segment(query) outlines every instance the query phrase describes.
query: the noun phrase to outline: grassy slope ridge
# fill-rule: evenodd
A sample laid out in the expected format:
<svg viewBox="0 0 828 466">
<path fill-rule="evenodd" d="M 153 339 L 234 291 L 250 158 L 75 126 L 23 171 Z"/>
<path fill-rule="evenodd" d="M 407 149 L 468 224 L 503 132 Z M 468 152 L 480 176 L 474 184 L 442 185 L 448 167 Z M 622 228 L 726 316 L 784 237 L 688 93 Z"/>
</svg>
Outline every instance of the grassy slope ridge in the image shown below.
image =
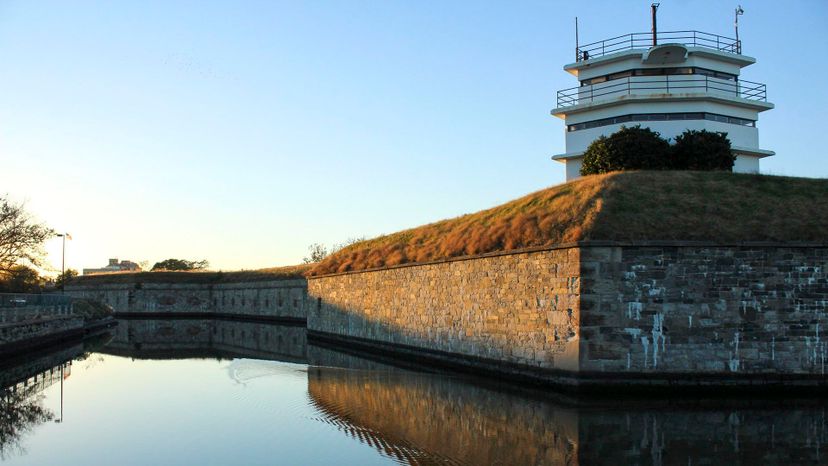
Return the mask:
<svg viewBox="0 0 828 466">
<path fill-rule="evenodd" d="M 310 267 L 306 265 L 295 265 L 297 266 L 278 267 L 256 270 L 231 271 L 227 272 L 221 271 L 217 272 L 211 271 L 166 271 L 144 272 L 126 272 L 90 275 L 78 277 L 67 283 L 71 285 L 122 284 L 127 283 L 166 283 L 189 284 L 213 284 L 239 282 L 248 282 L 283 279 L 302 278 Z"/>
<path fill-rule="evenodd" d="M 647 241 L 668 240 L 686 240 L 728 242 L 755 241 L 807 241 L 824 242 L 828 237 L 828 180 L 709 172 L 664 171 L 660 172 L 628 172 L 591 176 L 536 192 L 497 207 L 356 243 L 330 256 L 313 267 L 307 274 L 315 275 L 383 267 L 407 263 L 432 261 L 462 256 L 553 245 L 583 240 Z"/>
</svg>

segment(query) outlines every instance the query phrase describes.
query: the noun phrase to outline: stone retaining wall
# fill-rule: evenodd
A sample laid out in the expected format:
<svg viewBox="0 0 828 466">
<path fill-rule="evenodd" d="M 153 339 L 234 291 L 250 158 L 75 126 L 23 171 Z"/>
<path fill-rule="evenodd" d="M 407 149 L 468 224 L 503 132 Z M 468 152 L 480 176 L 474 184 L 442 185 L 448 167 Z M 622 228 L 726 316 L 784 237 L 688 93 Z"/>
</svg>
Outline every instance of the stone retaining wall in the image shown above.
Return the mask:
<svg viewBox="0 0 828 466">
<path fill-rule="evenodd" d="M 594 243 L 559 249 L 516 253 L 311 278 L 309 284 L 308 329 L 320 338 L 347 339 L 429 357 L 454 359 L 454 363 L 514 373 L 556 383 L 660 385 L 720 385 L 734 383 L 828 385 L 823 378 L 828 347 L 825 331 L 828 306 L 828 248 L 782 245 L 711 246 L 694 244 L 603 246 Z M 800 377 L 791 382 L 778 376 Z"/>
<path fill-rule="evenodd" d="M 825 334 L 828 306 L 828 248 L 790 247 L 704 247 L 649 246 L 645 247 L 595 247 L 582 249 L 581 282 L 581 371 L 639 372 L 807 374 L 825 374 L 828 339 Z"/>
<path fill-rule="evenodd" d="M 66 332 L 75 331 L 81 331 L 84 326 L 84 322 L 82 318 L 70 316 L 51 316 L 36 319 L 0 324 L 0 349 L 5 350 L 12 347 L 16 344 L 50 337 L 60 335 Z"/>
<path fill-rule="evenodd" d="M 306 280 L 302 279 L 279 280 L 210 284 L 139 283 L 80 285 L 68 285 L 65 292 L 72 297 L 98 300 L 111 306 L 116 313 L 149 313 L 153 314 L 166 313 L 219 314 L 259 317 L 304 319 L 307 294 Z"/>
<path fill-rule="evenodd" d="M 71 316 L 72 312 L 72 304 L 62 305 L 28 306 L 20 307 L 0 308 L 0 324 L 22 322 L 36 320 L 43 318 L 62 317 Z"/>
<path fill-rule="evenodd" d="M 73 331 L 80 331 L 84 325 L 83 319 L 72 314 L 70 303 L 59 305 L 30 305 L 12 308 L 0 308 L 0 351 L 10 351 L 16 345 L 20 343 L 27 343 Z"/>
<path fill-rule="evenodd" d="M 568 248 L 539 252 L 497 256 L 329 276 L 309 279 L 309 294 L 318 301 L 310 303 L 307 328 L 312 331 L 357 338 L 543 368 L 578 371 L 578 341 L 580 315 L 578 297 L 580 288 L 579 267 L 579 248 Z"/>
</svg>

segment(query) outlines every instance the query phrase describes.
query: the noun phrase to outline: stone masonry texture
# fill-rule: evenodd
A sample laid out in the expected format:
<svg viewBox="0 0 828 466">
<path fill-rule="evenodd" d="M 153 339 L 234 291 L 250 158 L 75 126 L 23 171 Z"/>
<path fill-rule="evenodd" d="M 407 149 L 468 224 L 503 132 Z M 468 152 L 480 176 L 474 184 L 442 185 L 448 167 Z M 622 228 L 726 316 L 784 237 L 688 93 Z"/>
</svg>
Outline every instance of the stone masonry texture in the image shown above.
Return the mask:
<svg viewBox="0 0 828 466">
<path fill-rule="evenodd" d="M 308 330 L 551 369 L 606 374 L 824 374 L 828 352 L 825 315 L 828 305 L 828 247 L 798 247 L 782 245 L 704 246 L 685 244 L 662 246 L 603 246 L 585 244 L 575 247 L 491 256 L 312 278 L 308 282 Z"/>
<path fill-rule="evenodd" d="M 309 294 L 317 301 L 308 303 L 308 330 L 404 345 L 537 367 L 578 370 L 579 274 L 579 249 L 569 248 L 538 252 L 478 258 L 323 277 L 309 280 Z"/>
<path fill-rule="evenodd" d="M 582 249 L 581 277 L 580 370 L 601 371 L 717 373 L 825 374 L 827 342 L 825 331 L 828 296 L 828 248 L 786 247 L 594 247 Z"/>
<path fill-rule="evenodd" d="M 306 282 L 303 278 L 280 280 L 230 283 L 214 284 L 134 283 L 95 285 L 69 285 L 66 290 L 67 294 L 75 298 L 95 299 L 109 305 L 117 312 L 124 313 L 166 312 L 187 313 L 222 313 L 252 316 L 285 317 L 305 318 Z"/>
</svg>

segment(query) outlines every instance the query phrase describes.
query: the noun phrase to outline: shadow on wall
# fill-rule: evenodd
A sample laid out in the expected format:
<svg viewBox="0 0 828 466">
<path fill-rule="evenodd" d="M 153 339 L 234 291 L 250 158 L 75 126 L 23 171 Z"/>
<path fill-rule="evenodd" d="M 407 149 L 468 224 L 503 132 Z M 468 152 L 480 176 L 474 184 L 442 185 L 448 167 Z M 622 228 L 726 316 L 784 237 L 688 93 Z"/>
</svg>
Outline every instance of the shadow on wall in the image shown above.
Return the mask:
<svg viewBox="0 0 828 466">
<path fill-rule="evenodd" d="M 824 422 L 825 401 L 801 401 L 797 404 L 736 400 L 610 401 L 584 405 L 565 403 L 540 392 L 514 393 L 477 385 L 468 380 L 399 370 L 310 345 L 308 379 L 308 394 L 321 415 L 320 420 L 404 464 L 519 464 L 582 465 L 618 463 L 647 464 L 815 464 L 825 457 L 828 431 Z"/>
</svg>

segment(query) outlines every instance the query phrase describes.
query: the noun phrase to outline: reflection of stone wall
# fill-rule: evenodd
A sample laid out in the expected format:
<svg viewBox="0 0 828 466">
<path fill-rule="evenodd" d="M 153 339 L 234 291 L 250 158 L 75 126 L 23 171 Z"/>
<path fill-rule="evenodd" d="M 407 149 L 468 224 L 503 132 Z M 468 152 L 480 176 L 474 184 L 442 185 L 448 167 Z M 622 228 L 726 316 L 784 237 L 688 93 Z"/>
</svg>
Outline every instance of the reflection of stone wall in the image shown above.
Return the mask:
<svg viewBox="0 0 828 466">
<path fill-rule="evenodd" d="M 36 387 L 37 391 L 41 391 L 59 380 L 60 370 L 63 365 L 65 376 L 71 375 L 71 360 L 81 355 L 85 348 L 83 343 L 77 343 L 68 347 L 56 350 L 47 354 L 34 357 L 28 356 L 24 359 L 8 365 L 4 364 L 0 369 L 0 388 L 20 389 L 27 387 Z"/>
<path fill-rule="evenodd" d="M 308 368 L 308 390 L 312 400 L 324 417 L 320 419 L 387 455 L 409 464 L 539 464 L 562 465 L 633 464 L 645 465 L 752 464 L 818 464 L 828 456 L 828 428 L 824 421 L 825 402 L 780 402 L 708 400 L 689 405 L 687 400 L 646 401 L 642 400 L 582 401 L 581 405 L 565 404 L 550 396 L 509 393 L 473 385 L 469 380 L 404 371 L 312 346 L 309 350 L 309 362 L 318 366 Z"/>
<path fill-rule="evenodd" d="M 809 464 L 823 464 L 828 453 L 828 430 L 824 421 L 825 404 L 809 407 L 786 407 L 772 404 L 752 406 L 720 404 L 715 406 L 693 408 L 667 407 L 614 407 L 579 409 L 579 449 L 581 462 L 585 465 L 614 463 L 664 465 L 685 465 L 720 464 L 724 465 Z M 612 458 L 626 458 L 626 461 L 611 461 Z"/>
<path fill-rule="evenodd" d="M 827 384 L 828 340 L 825 330 L 828 323 L 828 248 L 763 245 L 731 247 L 691 245 L 640 246 L 583 246 L 573 248 L 483 257 L 311 278 L 309 284 L 308 328 L 315 335 L 333 340 L 353 338 L 359 343 L 457 363 L 542 378 L 548 381 L 587 384 L 614 382 L 639 385 L 674 383 L 698 384 L 697 374 L 712 375 L 705 383 L 738 382 L 779 384 L 779 379 L 763 377 L 763 373 L 792 375 L 784 383 L 797 383 L 799 375 L 814 376 L 802 384 Z"/>
<path fill-rule="evenodd" d="M 387 455 L 410 464 L 434 464 L 578 465 L 577 422 L 573 410 L 508 395 L 456 382 L 449 378 L 396 371 L 356 371 L 312 366 L 308 372 L 308 389 L 311 399 L 324 415 L 323 419 Z"/>
<path fill-rule="evenodd" d="M 139 283 L 84 285 L 67 285 L 67 293 L 73 297 L 99 300 L 111 306 L 117 313 L 208 313 L 238 315 L 258 317 L 279 317 L 303 319 L 307 289 L 305 279 L 288 279 L 282 280 L 212 284 L 173 284 Z"/>
<path fill-rule="evenodd" d="M 113 332 L 114 336 L 103 352 L 114 353 L 135 357 L 243 357 L 297 361 L 304 361 L 307 347 L 306 332 L 305 327 L 210 319 L 121 319 Z"/>
<path fill-rule="evenodd" d="M 565 249 L 446 262 L 360 273 L 348 273 L 309 280 L 309 294 L 321 301 L 308 304 L 308 330 L 478 357 L 546 368 L 578 369 L 578 334 L 579 250 Z"/>
</svg>

